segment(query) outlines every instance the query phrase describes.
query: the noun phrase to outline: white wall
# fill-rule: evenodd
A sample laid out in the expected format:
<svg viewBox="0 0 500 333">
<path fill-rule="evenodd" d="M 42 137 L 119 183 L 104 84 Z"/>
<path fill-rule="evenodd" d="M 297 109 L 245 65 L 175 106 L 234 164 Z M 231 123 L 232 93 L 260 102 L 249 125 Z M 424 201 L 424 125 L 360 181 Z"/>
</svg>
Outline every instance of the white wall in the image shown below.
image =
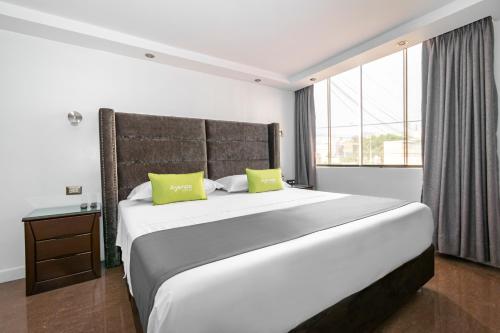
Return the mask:
<svg viewBox="0 0 500 333">
<path fill-rule="evenodd" d="M 375 195 L 419 201 L 420 197 L 422 180 L 422 169 L 388 168 L 373 168 L 323 167 L 317 169 L 318 185 L 318 189 L 328 191 L 368 195 Z M 495 72 L 497 88 L 500 92 L 500 20 L 494 21 L 495 35 Z M 497 135 L 500 141 L 500 121 Z M 500 156 L 500 142 L 498 146 Z"/>
<path fill-rule="evenodd" d="M 117 111 L 243 121 L 267 123 L 279 121 L 285 134 L 282 141 L 282 166 L 285 176 L 293 177 L 293 93 L 263 86 L 209 75 L 46 40 L 0 30 L 0 181 L 0 282 L 22 277 L 24 273 L 24 241 L 22 216 L 34 208 L 50 205 L 63 205 L 81 201 L 79 197 L 68 197 L 64 195 L 66 185 L 83 185 L 84 192 L 94 197 L 100 192 L 100 181 L 97 110 L 101 107 L 110 107 Z M 79 127 L 71 127 L 66 118 L 67 112 L 77 110 L 83 114 L 84 119 Z"/>
</svg>

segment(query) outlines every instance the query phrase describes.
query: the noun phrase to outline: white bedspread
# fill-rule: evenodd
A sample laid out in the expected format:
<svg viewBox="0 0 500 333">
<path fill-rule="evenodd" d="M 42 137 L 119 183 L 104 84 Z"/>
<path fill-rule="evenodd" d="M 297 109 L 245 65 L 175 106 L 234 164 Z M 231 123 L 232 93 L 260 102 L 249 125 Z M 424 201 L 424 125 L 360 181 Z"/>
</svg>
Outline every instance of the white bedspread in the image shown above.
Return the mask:
<svg viewBox="0 0 500 333">
<path fill-rule="evenodd" d="M 418 202 L 400 208 L 286 242 L 229 258 L 192 269 L 179 274 L 166 281 L 158 290 L 149 320 L 148 333 L 165 332 L 218 332 L 285 332 L 346 297 L 364 288 L 422 252 L 431 244 L 433 227 L 430 209 Z M 131 245 L 134 239 L 150 232 L 211 221 L 339 198 L 346 195 L 326 192 L 292 189 L 280 191 L 255 194 L 244 193 L 229 194 L 219 191 L 209 196 L 209 200 L 178 203 L 153 207 L 151 203 L 124 201 L 119 203 L 117 245 L 121 247 L 125 271 L 130 286 L 129 257 Z"/>
</svg>

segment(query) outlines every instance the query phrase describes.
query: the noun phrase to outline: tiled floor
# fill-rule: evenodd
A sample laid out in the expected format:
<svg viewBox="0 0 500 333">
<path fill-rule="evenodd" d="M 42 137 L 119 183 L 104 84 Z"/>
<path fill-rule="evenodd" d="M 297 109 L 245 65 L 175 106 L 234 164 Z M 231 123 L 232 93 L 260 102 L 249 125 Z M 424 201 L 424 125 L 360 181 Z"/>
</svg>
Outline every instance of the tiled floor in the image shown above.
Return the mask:
<svg viewBox="0 0 500 333">
<path fill-rule="evenodd" d="M 135 332 L 131 309 L 120 267 L 103 271 L 103 278 L 28 297 L 24 296 L 24 280 L 21 280 L 0 284 L 0 332 Z M 452 333 L 469 332 L 500 332 L 500 270 L 489 268 L 459 260 L 438 256 L 436 260 L 436 276 L 402 308 L 381 326 L 377 332 L 403 332 L 407 333 L 418 332 L 448 332 Z"/>
</svg>

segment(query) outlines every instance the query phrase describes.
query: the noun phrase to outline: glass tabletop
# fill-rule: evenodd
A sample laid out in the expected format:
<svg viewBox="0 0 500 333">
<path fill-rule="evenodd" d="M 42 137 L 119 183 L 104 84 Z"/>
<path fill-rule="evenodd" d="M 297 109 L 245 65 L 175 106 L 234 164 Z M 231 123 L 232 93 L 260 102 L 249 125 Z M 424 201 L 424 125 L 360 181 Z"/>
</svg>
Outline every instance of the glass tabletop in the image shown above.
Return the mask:
<svg viewBox="0 0 500 333">
<path fill-rule="evenodd" d="M 89 204 L 87 209 L 81 209 L 79 205 L 56 207 L 41 208 L 33 210 L 30 214 L 26 215 L 22 220 L 23 222 L 28 221 L 41 219 L 48 218 L 60 217 L 69 216 L 73 216 L 89 214 L 100 213 L 100 204 L 98 204 L 96 208 L 90 208 Z"/>
</svg>

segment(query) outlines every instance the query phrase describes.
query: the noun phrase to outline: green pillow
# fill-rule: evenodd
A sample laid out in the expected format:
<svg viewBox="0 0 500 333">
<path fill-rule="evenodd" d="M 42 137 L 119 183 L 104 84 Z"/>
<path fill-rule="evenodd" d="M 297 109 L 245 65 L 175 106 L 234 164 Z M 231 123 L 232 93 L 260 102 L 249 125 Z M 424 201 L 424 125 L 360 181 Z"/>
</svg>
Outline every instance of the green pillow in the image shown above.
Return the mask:
<svg viewBox="0 0 500 333">
<path fill-rule="evenodd" d="M 275 169 L 255 170 L 246 168 L 246 170 L 249 192 L 252 193 L 265 192 L 270 191 L 279 190 L 283 189 L 283 185 L 281 177 L 281 169 Z"/>
<path fill-rule="evenodd" d="M 207 199 L 204 187 L 203 176 L 205 172 L 201 171 L 200 172 L 184 174 L 161 174 L 147 173 L 152 185 L 152 197 L 154 205 L 159 205 L 182 201 L 203 200 Z"/>
</svg>

